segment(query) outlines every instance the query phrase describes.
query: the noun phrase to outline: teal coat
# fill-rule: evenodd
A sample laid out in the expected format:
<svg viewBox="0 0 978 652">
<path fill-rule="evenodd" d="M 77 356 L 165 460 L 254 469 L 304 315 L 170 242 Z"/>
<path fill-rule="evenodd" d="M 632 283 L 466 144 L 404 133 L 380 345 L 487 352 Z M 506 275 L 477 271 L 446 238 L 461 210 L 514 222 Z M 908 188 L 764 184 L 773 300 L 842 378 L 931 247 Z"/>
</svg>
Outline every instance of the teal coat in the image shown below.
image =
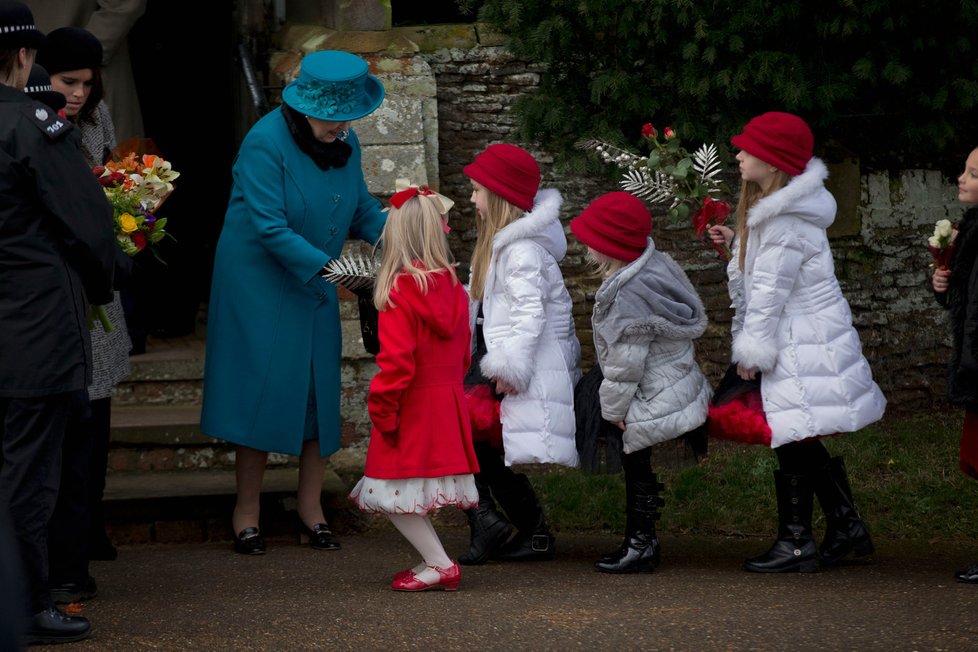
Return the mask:
<svg viewBox="0 0 978 652">
<path fill-rule="evenodd" d="M 314 380 L 320 451 L 323 456 L 338 450 L 340 441 L 340 370 L 341 336 L 336 288 L 318 275 L 325 263 L 340 254 L 348 235 L 374 243 L 380 235 L 386 216 L 377 200 L 368 194 L 362 172 L 359 142 L 352 130 L 347 141 L 354 150 L 345 167 L 323 171 L 295 145 L 279 108 L 262 118 L 247 134 L 234 164 L 231 198 L 216 253 L 208 315 L 208 326 L 201 430 L 208 435 L 259 450 L 289 454 L 300 454 L 304 434 L 311 375 Z"/>
</svg>

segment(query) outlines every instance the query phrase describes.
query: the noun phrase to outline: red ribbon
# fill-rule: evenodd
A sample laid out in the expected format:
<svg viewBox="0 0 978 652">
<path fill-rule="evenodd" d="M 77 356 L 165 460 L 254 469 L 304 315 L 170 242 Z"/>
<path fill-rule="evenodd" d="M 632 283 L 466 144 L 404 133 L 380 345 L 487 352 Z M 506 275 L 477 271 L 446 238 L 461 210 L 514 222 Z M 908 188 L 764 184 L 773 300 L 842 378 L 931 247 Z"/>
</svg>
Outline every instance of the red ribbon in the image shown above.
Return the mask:
<svg viewBox="0 0 978 652">
<path fill-rule="evenodd" d="M 420 186 L 416 187 L 410 187 L 394 194 L 390 199 L 390 203 L 394 208 L 399 209 L 410 199 L 416 196 L 433 196 L 438 195 L 426 186 Z M 452 231 L 447 222 L 447 219 L 443 214 L 442 219 L 443 229 L 446 234 Z"/>
<path fill-rule="evenodd" d="M 426 186 L 420 186 L 418 187 L 410 187 L 393 195 L 390 200 L 391 205 L 398 209 L 402 207 L 405 202 L 418 195 L 427 196 L 436 194 Z"/>
</svg>

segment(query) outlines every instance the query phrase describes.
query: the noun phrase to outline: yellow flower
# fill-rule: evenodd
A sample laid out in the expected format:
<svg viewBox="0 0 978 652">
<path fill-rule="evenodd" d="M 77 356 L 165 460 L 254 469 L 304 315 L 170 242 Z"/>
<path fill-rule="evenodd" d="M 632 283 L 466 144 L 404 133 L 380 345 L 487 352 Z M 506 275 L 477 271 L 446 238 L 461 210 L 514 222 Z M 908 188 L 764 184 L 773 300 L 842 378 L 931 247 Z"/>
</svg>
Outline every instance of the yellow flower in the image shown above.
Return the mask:
<svg viewBox="0 0 978 652">
<path fill-rule="evenodd" d="M 123 233 L 131 233 L 139 229 L 135 217 L 128 213 L 124 213 L 119 218 L 119 224 Z"/>
</svg>

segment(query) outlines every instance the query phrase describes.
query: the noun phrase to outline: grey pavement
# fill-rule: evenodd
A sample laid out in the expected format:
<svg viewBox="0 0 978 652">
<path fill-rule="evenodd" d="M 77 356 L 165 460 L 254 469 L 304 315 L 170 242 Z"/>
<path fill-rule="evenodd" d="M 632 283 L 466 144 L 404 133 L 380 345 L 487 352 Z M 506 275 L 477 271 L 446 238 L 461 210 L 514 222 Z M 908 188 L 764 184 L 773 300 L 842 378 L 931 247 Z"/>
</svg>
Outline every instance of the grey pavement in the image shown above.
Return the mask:
<svg viewBox="0 0 978 652">
<path fill-rule="evenodd" d="M 100 596 L 82 606 L 94 627 L 93 637 L 63 650 L 606 650 L 978 650 L 978 586 L 956 584 L 951 571 L 978 559 L 978 545 L 880 541 L 872 563 L 849 565 L 810 575 L 754 575 L 739 570 L 743 557 L 763 551 L 766 541 L 674 536 L 663 537 L 663 564 L 654 574 L 617 576 L 594 573 L 591 562 L 621 540 L 614 535 L 559 533 L 557 560 L 537 563 L 496 563 L 464 568 L 459 592 L 398 593 L 388 589 L 392 574 L 417 562 L 412 550 L 389 525 L 343 537 L 342 551 L 316 551 L 287 539 L 272 539 L 265 557 L 236 556 L 227 543 L 133 545 L 121 547 L 118 561 L 93 563 Z M 467 531 L 464 527 L 437 525 L 452 557 L 467 547 Z"/>
</svg>

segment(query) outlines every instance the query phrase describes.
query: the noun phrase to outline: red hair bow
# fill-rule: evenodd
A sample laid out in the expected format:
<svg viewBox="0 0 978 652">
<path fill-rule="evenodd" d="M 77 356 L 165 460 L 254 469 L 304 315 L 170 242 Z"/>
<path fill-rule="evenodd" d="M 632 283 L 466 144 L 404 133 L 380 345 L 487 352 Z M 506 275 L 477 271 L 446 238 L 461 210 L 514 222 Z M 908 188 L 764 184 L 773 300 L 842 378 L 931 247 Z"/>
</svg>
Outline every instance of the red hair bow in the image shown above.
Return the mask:
<svg viewBox="0 0 978 652">
<path fill-rule="evenodd" d="M 406 179 L 397 179 L 395 184 L 396 192 L 390 199 L 390 204 L 396 209 L 400 209 L 406 201 L 416 196 L 421 196 L 428 197 L 434 204 L 440 215 L 442 215 L 443 228 L 446 234 L 451 230 L 447 222 L 447 213 L 455 203 L 452 200 L 432 190 L 426 186 L 413 185 Z"/>
</svg>

